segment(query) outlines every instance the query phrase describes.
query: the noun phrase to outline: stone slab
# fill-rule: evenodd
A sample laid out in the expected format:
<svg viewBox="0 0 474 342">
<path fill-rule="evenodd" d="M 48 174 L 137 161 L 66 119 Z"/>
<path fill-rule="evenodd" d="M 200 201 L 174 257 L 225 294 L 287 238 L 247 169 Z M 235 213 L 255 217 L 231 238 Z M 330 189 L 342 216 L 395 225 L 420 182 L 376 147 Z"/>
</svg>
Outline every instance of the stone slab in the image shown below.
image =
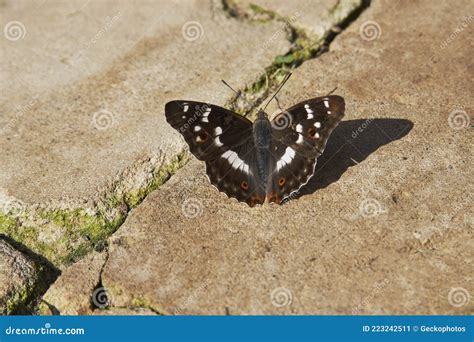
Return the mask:
<svg viewBox="0 0 474 342">
<path fill-rule="evenodd" d="M 261 0 L 249 1 L 245 0 L 238 3 L 242 6 L 251 7 L 257 5 L 259 9 L 269 11 L 288 20 L 293 25 L 315 35 L 320 38 L 324 37 L 332 26 L 336 23 L 340 22 L 344 19 L 355 9 L 361 6 L 363 1 L 359 0 L 347 0 L 343 1 L 331 0 L 318 0 L 314 1 L 302 0 L 289 1 L 281 0 Z"/>
<path fill-rule="evenodd" d="M 474 309 L 472 301 L 473 223 L 472 200 L 472 131 L 470 127 L 473 86 L 467 75 L 472 74 L 472 24 L 449 40 L 472 4 L 469 0 L 455 5 L 427 1 L 375 2 L 344 32 L 334 40 L 329 52 L 297 69 L 280 96 L 280 102 L 288 106 L 306 98 L 325 94 L 338 85 L 337 93 L 346 97 L 346 118 L 336 130 L 318 164 L 316 175 L 297 199 L 283 206 L 269 205 L 253 208 L 226 198 L 208 183 L 202 163 L 193 160 L 139 206 L 111 239 L 110 254 L 102 275 L 103 285 L 114 290 L 116 306 L 126 306 L 138 300 L 162 313 L 173 314 L 472 314 Z M 372 39 L 366 23 L 374 23 L 382 30 Z"/>
<path fill-rule="evenodd" d="M 115 177 L 141 158 L 156 158 L 155 167 L 170 160 L 186 147 L 176 131 L 170 129 L 164 118 L 164 105 L 168 100 L 185 98 L 222 104 L 232 95 L 219 81 L 224 79 L 237 88 L 253 81 L 257 74 L 272 61 L 275 55 L 285 53 L 290 45 L 284 36 L 272 40 L 272 44 L 263 45 L 279 28 L 277 24 L 254 25 L 227 18 L 222 10 L 216 6 L 203 6 L 199 0 L 182 3 L 166 1 L 144 2 L 142 7 L 124 0 L 109 7 L 107 3 L 92 3 L 77 1 L 56 6 L 55 1 L 36 4 L 29 2 L 7 2 L 2 11 L 2 22 L 5 26 L 16 20 L 26 27 L 24 37 L 19 39 L 11 33 L 8 39 L 1 39 L 2 61 L 2 77 L 0 83 L 0 92 L 6 96 L 0 106 L 0 145 L 2 152 L 0 159 L 0 191 L 8 198 L 13 197 L 29 205 L 59 201 L 66 204 L 74 199 L 90 200 Z M 23 86 L 25 82 L 31 86 L 27 88 Z"/>
<path fill-rule="evenodd" d="M 42 265 L 17 249 L 4 239 L 0 237 L 0 315 L 16 313 L 24 313 L 28 308 L 26 306 L 38 293 L 43 286 L 41 283 L 44 269 L 44 265 Z"/>
<path fill-rule="evenodd" d="M 107 290 L 101 291 L 98 286 L 100 279 L 100 274 L 106 259 L 106 253 L 92 252 L 75 264 L 65 269 L 62 273 L 49 288 L 42 298 L 42 302 L 40 305 L 40 313 L 47 315 L 53 314 L 70 315 L 80 315 L 91 314 L 94 308 L 100 306 L 106 307 L 108 305 L 107 300 L 103 295 L 107 296 Z"/>
</svg>

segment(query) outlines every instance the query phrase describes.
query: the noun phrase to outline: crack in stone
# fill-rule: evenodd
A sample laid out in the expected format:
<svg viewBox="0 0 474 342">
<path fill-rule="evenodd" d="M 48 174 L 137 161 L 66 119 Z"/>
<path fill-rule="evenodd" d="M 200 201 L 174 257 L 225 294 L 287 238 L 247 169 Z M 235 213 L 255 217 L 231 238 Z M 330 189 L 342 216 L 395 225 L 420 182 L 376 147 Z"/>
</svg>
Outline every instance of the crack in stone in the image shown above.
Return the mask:
<svg viewBox="0 0 474 342">
<path fill-rule="evenodd" d="M 266 68 L 256 81 L 242 91 L 243 97 L 255 97 L 252 106 L 243 102 L 237 97 L 232 98 L 227 104 L 228 107 L 240 113 L 250 113 L 258 107 L 279 84 L 287 72 L 300 66 L 304 61 L 316 58 L 328 50 L 330 44 L 336 36 L 351 24 L 370 4 L 370 0 L 364 0 L 345 17 L 341 21 L 333 23 L 331 27 L 322 38 L 318 39 L 305 28 L 300 27 L 296 24 L 288 23 L 287 19 L 275 12 L 255 5 L 250 6 L 250 11 L 239 6 L 234 0 L 222 0 L 222 9 L 229 17 L 244 21 L 255 21 L 261 23 L 276 21 L 287 23 L 286 30 L 287 38 L 294 46 L 283 56 L 277 56 L 272 64 Z M 111 224 L 110 228 L 87 248 L 77 246 L 69 260 L 63 260 L 64 265 L 75 262 L 85 255 L 91 250 L 91 246 L 99 248 L 122 225 L 131 209 L 141 203 L 151 191 L 156 189 L 167 181 L 182 167 L 187 163 L 189 155 L 187 150 L 182 152 L 170 170 L 164 170 L 165 175 L 161 175 L 161 170 L 166 168 L 163 163 L 158 167 L 154 167 L 151 173 L 154 180 L 134 192 L 120 193 L 120 185 L 126 184 L 128 175 L 126 171 L 120 175 L 117 181 L 110 185 L 108 190 L 103 193 L 102 199 L 95 200 L 89 208 L 85 208 L 78 203 L 72 205 L 84 210 L 86 214 L 95 214 Z M 109 253 L 106 245 L 106 258 L 99 274 L 98 282 L 94 290 L 102 286 L 102 273 L 109 259 Z M 33 224 L 37 218 L 47 219 L 52 217 L 38 215 L 38 208 L 34 209 L 28 222 Z M 148 305 L 143 306 L 133 306 L 133 308 L 144 308 L 159 314 L 163 314 Z M 56 203 L 56 211 L 69 209 L 62 209 L 65 203 Z M 342 4 L 339 0 L 332 10 L 333 14 Z M 15 220 L 15 228 L 24 223 Z M 67 221 L 67 215 L 62 215 L 63 223 Z M 98 308 L 91 305 L 91 309 L 95 310 Z M 104 226 L 98 225 L 101 230 Z M 47 286 L 49 287 L 54 281 Z"/>
<path fill-rule="evenodd" d="M 243 21 L 253 21 L 262 22 L 262 19 L 254 19 L 256 14 L 259 15 L 265 14 L 266 18 L 263 22 L 279 21 L 285 24 L 288 40 L 294 45 L 285 55 L 276 57 L 273 63 L 264 70 L 251 85 L 246 87 L 240 91 L 241 95 L 244 99 L 252 99 L 253 101 L 244 100 L 239 98 L 239 96 L 235 96 L 225 105 L 229 108 L 237 112 L 246 116 L 255 117 L 252 114 L 263 102 L 279 85 L 288 72 L 298 67 L 305 61 L 316 58 L 328 51 L 331 42 L 353 22 L 359 17 L 362 12 L 370 6 L 371 0 L 362 0 L 359 5 L 351 9 L 349 13 L 341 19 L 337 18 L 336 15 L 344 4 L 339 0 L 329 11 L 332 24 L 326 31 L 323 37 L 318 37 L 307 28 L 303 27 L 296 23 L 292 23 L 289 19 L 273 11 L 251 4 L 246 8 L 241 7 L 236 1 L 230 0 L 222 0 L 224 9 L 230 17 Z M 251 102 L 250 106 L 247 102 Z"/>
</svg>

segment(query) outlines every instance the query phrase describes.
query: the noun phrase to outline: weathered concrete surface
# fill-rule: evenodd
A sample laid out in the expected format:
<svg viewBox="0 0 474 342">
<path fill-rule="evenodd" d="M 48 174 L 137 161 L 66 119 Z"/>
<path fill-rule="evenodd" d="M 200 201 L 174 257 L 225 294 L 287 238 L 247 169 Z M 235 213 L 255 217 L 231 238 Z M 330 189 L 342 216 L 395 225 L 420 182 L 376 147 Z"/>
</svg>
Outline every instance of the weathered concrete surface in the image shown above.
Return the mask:
<svg viewBox="0 0 474 342">
<path fill-rule="evenodd" d="M 6 1 L 2 6 L 2 23 L 6 33 L 1 41 L 2 65 L 0 92 L 6 96 L 0 104 L 0 231 L 59 264 L 75 260 L 74 251 L 84 251 L 88 242 L 100 240 L 116 228 L 130 207 L 139 203 L 150 187 L 155 187 L 182 163 L 185 145 L 179 134 L 168 126 L 164 118 L 164 104 L 171 99 L 186 98 L 223 104 L 232 93 L 219 82 L 222 77 L 237 88 L 254 80 L 255 76 L 279 54 L 284 54 L 291 46 L 284 36 L 272 38 L 280 26 L 275 23 L 255 25 L 228 18 L 217 2 L 211 7 L 196 1 L 182 3 L 166 1 L 144 2 L 139 6 L 128 1 L 118 2 L 111 6 L 107 3 L 72 2 L 58 6 L 55 2 L 34 3 Z M 15 20 L 25 27 L 16 26 L 19 37 L 10 28 Z M 25 82 L 32 87 L 22 87 Z"/>
<path fill-rule="evenodd" d="M 245 0 L 236 2 L 243 10 L 252 11 L 255 16 L 258 16 L 260 10 L 267 11 L 277 16 L 285 18 L 294 26 L 305 29 L 308 32 L 315 35 L 320 38 L 323 38 L 334 24 L 343 20 L 356 8 L 362 5 L 362 0 L 347 0 L 343 1 L 333 0 L 318 0 L 314 1 L 298 0 L 293 1 L 275 0 Z"/>
<path fill-rule="evenodd" d="M 151 195 L 136 209 L 110 241 L 109 257 L 102 274 L 102 284 L 114 293 L 115 306 L 126 307 L 137 301 L 162 313 L 175 314 L 288 314 L 468 314 L 474 312 L 472 299 L 473 224 L 472 201 L 472 130 L 468 128 L 472 106 L 473 84 L 467 75 L 473 74 L 472 21 L 443 48 L 443 44 L 473 8 L 472 2 L 465 0 L 455 5 L 428 1 L 374 2 L 370 8 L 333 42 L 332 51 L 304 64 L 297 70 L 280 97 L 281 102 L 287 106 L 305 98 L 326 93 L 337 85 L 337 92 L 346 98 L 346 118 L 331 138 L 325 153 L 320 159 L 317 174 L 298 199 L 283 206 L 265 206 L 253 209 L 227 198 L 212 187 L 206 179 L 203 165 L 194 160 Z M 371 40 L 369 31 L 358 32 L 371 19 L 382 29 L 377 39 Z"/>
<path fill-rule="evenodd" d="M 94 307 L 93 294 L 99 282 L 101 271 L 106 259 L 106 253 L 92 252 L 84 258 L 66 269 L 44 295 L 40 307 L 41 314 L 83 315 L 92 313 Z M 100 296 L 95 295 L 95 301 L 100 300 Z M 107 304 L 104 300 L 104 305 Z"/>
<path fill-rule="evenodd" d="M 39 263 L 15 248 L 4 239 L 0 238 L 0 315 L 10 314 L 17 312 L 22 312 L 27 308 L 25 307 L 45 285 L 41 284 L 43 275 L 45 269 L 44 265 Z"/>
<path fill-rule="evenodd" d="M 133 46 L 126 45 L 120 51 L 120 57 L 114 59 L 106 48 L 103 58 L 108 58 L 108 64 L 88 78 L 83 78 L 64 87 L 57 86 L 35 101 L 34 106 L 1 136 L 2 154 L 0 180 L 3 191 L 29 203 L 40 203 L 63 198 L 89 198 L 111 178 L 117 175 L 142 155 L 165 154 L 172 156 L 184 148 L 182 143 L 164 122 L 163 109 L 165 102 L 173 98 L 189 98 L 223 104 L 230 93 L 218 82 L 222 78 L 237 86 L 247 83 L 279 53 L 284 53 L 289 44 L 282 36 L 266 49 L 260 47 L 278 27 L 273 24 L 254 26 L 227 19 L 198 2 L 188 3 L 182 6 L 174 2 L 148 3 L 143 7 L 126 2 L 106 13 L 106 5 L 93 4 L 89 10 L 88 6 L 82 11 L 90 11 L 100 18 L 119 12 L 127 13 L 127 19 L 136 21 L 129 25 L 138 29 L 142 16 L 146 16 L 154 25 L 142 27 L 141 38 Z M 14 65 L 19 68 L 32 58 L 31 49 L 37 48 L 36 36 L 45 36 L 49 40 L 50 27 L 40 25 L 22 40 L 16 41 L 1 40 L 8 71 L 14 74 Z M 70 30 L 71 21 L 55 23 L 52 17 L 50 25 L 60 25 L 55 31 L 70 33 L 69 44 L 81 45 L 93 34 L 84 34 L 79 30 Z M 27 8 L 22 11 L 7 6 L 6 18 L 21 18 L 26 23 L 38 13 Z M 14 109 L 23 104 L 10 100 L 2 105 L 2 127 L 15 117 Z M 182 28 L 191 19 L 198 22 L 195 27 L 196 40 L 190 42 L 183 37 Z M 111 112 L 111 124 L 97 122 L 94 128 L 93 114 L 103 109 Z M 56 8 L 55 3 L 44 3 L 43 11 L 54 11 L 60 18 L 70 15 L 71 9 Z M 58 79 L 69 71 L 41 64 L 40 71 L 54 70 Z M 16 76 L 2 79 L 1 89 L 7 89 Z M 118 17 L 115 26 L 128 26 L 128 22 L 121 23 Z M 61 51 L 56 58 L 60 60 L 67 51 Z M 104 34 L 102 39 L 106 41 L 114 37 Z M 38 73 L 29 76 L 42 78 Z M 188 39 L 194 39 L 191 31 Z M 16 45 L 24 45 L 20 51 Z"/>
</svg>

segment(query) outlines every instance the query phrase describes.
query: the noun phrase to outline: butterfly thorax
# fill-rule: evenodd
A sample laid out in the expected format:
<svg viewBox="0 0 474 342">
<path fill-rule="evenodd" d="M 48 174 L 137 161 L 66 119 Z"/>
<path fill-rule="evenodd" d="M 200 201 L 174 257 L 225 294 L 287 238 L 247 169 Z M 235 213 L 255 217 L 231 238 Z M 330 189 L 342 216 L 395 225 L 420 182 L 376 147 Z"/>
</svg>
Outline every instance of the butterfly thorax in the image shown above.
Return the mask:
<svg viewBox="0 0 474 342">
<path fill-rule="evenodd" d="M 262 183 L 260 184 L 264 187 L 266 186 L 269 173 L 270 157 L 270 150 L 272 137 L 271 128 L 271 124 L 266 114 L 263 110 L 260 110 L 257 115 L 257 119 L 253 122 L 253 137 L 257 151 L 256 155 L 257 161 L 258 174 Z"/>
</svg>

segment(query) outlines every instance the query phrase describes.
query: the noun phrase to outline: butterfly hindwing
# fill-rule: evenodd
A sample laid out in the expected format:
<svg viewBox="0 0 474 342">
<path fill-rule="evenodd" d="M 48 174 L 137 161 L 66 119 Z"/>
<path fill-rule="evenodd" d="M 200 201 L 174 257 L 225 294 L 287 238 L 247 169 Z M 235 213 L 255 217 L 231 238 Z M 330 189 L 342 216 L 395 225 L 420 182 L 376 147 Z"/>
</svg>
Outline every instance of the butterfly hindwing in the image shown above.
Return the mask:
<svg viewBox="0 0 474 342">
<path fill-rule="evenodd" d="M 257 167 L 256 151 L 253 139 L 249 138 L 243 143 L 228 150 L 217 158 L 212 160 L 206 161 L 206 171 L 210 181 L 219 191 L 223 192 L 229 197 L 233 197 L 240 201 L 246 202 L 251 207 L 257 204 L 262 204 L 265 199 L 265 189 L 264 185 L 259 178 Z"/>
<path fill-rule="evenodd" d="M 343 97 L 335 95 L 320 97 L 301 102 L 277 115 L 272 121 L 273 133 L 274 138 L 286 145 L 291 147 L 300 154 L 310 157 L 316 157 L 323 153 L 329 136 L 344 116 L 345 105 Z"/>
<path fill-rule="evenodd" d="M 182 134 L 190 148 L 190 150 L 199 160 L 209 160 L 216 159 L 228 149 L 241 144 L 252 135 L 252 123 L 243 117 L 224 108 L 206 103 L 190 101 L 170 101 L 165 106 L 165 113 L 168 123 Z"/>
<path fill-rule="evenodd" d="M 308 157 L 295 151 L 292 147 L 285 145 L 279 141 L 273 140 L 271 158 L 272 171 L 269 178 L 269 183 L 267 186 L 267 198 L 269 202 L 273 202 L 279 204 L 292 193 L 298 190 L 307 183 L 314 173 L 317 160 L 316 156 L 312 157 Z"/>
</svg>

